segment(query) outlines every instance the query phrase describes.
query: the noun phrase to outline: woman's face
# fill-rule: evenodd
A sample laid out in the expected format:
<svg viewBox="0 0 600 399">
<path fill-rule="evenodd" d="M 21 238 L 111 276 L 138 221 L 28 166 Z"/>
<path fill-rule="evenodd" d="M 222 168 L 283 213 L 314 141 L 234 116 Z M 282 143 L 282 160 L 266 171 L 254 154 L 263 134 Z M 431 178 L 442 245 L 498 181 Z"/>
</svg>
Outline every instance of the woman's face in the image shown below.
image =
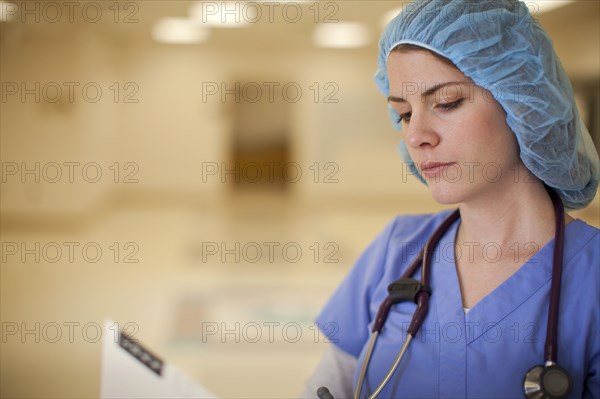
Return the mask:
<svg viewBox="0 0 600 399">
<path fill-rule="evenodd" d="M 426 180 L 435 200 L 445 204 L 491 199 L 510 188 L 511 183 L 523 178 L 523 165 L 520 160 L 517 140 L 505 121 L 506 115 L 502 108 L 493 98 L 490 92 L 476 85 L 455 67 L 444 62 L 427 51 L 415 51 L 401 52 L 393 51 L 388 58 L 388 73 L 390 84 L 390 96 L 388 101 L 401 117 L 402 133 L 410 154 L 419 172 Z"/>
</svg>

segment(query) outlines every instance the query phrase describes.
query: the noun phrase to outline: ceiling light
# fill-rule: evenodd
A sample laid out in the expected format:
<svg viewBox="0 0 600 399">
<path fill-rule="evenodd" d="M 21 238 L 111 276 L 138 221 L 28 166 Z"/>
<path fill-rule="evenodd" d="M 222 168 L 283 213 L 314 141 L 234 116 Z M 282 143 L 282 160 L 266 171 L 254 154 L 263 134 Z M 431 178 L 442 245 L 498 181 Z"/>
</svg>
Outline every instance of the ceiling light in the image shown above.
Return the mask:
<svg viewBox="0 0 600 399">
<path fill-rule="evenodd" d="M 386 12 L 381 18 L 380 20 L 380 24 L 382 27 L 386 27 L 392 20 L 394 18 L 402 11 L 403 7 L 398 7 Z"/>
<path fill-rule="evenodd" d="M 528 7 L 531 14 L 534 15 L 544 13 L 564 6 L 569 4 L 573 2 L 573 0 L 537 0 L 533 1 L 524 1 Z"/>
<path fill-rule="evenodd" d="M 526 0 L 528 1 L 520 0 L 525 3 L 529 9 L 530 13 L 533 15 L 544 13 L 564 6 L 569 4 L 573 2 L 573 0 Z M 382 16 L 380 20 L 380 25 L 385 28 L 392 20 L 394 18 L 402 11 L 402 7 L 397 7 L 387 12 Z"/>
<path fill-rule="evenodd" d="M 200 26 L 185 18 L 163 18 L 156 22 L 152 30 L 153 37 L 156 41 L 164 43 L 181 44 L 192 44 L 206 41 L 210 36 L 210 30 Z"/>
<path fill-rule="evenodd" d="M 220 28 L 238 28 L 247 26 L 251 23 L 257 22 L 261 19 L 263 10 L 261 6 L 257 3 L 230 2 L 207 2 L 204 1 L 193 3 L 189 10 L 189 16 L 192 21 L 201 26 Z"/>
<path fill-rule="evenodd" d="M 370 34 L 365 25 L 357 22 L 341 22 L 337 23 L 325 23 L 317 25 L 313 34 L 313 39 L 316 46 L 326 48 L 351 48 L 362 47 L 368 45 L 370 41 Z"/>
<path fill-rule="evenodd" d="M 0 22 L 9 22 L 14 19 L 17 12 L 18 8 L 17 4 L 3 1 L 0 1 Z"/>
</svg>

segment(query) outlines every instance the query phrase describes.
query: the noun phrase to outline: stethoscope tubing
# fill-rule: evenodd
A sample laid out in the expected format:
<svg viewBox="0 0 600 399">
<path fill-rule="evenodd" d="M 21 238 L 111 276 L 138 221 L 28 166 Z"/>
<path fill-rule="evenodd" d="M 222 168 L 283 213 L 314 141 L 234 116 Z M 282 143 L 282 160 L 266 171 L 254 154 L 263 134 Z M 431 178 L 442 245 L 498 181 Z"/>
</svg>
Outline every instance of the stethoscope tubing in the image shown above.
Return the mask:
<svg viewBox="0 0 600 399">
<path fill-rule="evenodd" d="M 557 361 L 557 351 L 559 308 L 562 271 L 564 250 L 565 223 L 564 222 L 564 208 L 559 197 L 552 189 L 547 189 L 553 203 L 555 214 L 555 238 L 553 256 L 553 261 L 551 289 L 549 304 L 547 328 L 544 357 L 547 364 L 555 364 Z"/>
<path fill-rule="evenodd" d="M 412 339 L 419 330 L 428 312 L 429 298 L 431 294 L 430 281 L 430 275 L 431 261 L 436 245 L 447 230 L 460 216 L 458 208 L 442 222 L 427 241 L 425 245 L 402 276 L 401 278 L 407 278 L 413 275 L 421 264 L 422 265 L 421 284 L 421 289 L 416 295 L 415 299 L 417 306 L 408 329 L 406 337 L 393 365 L 388 372 L 382 381 L 369 397 L 369 399 L 375 398 L 385 386 L 393 374 L 400 363 Z M 382 329 L 391 308 L 394 304 L 388 295 L 381 305 L 379 309 L 374 323 L 368 348 L 361 369 L 355 393 L 355 399 L 358 399 L 362 390 L 362 386 L 378 336 Z"/>
<path fill-rule="evenodd" d="M 400 279 L 410 278 L 421 265 L 421 288 L 415 296 L 416 308 L 407 331 L 407 335 L 393 364 L 380 384 L 367 398 L 374 399 L 381 392 L 396 370 L 413 338 L 419 330 L 428 312 L 429 298 L 431 294 L 430 280 L 431 260 L 436 246 L 450 226 L 461 216 L 458 208 L 445 219 L 428 240 L 423 248 L 407 269 Z M 550 188 L 546 187 L 548 193 L 553 203 L 555 216 L 555 237 L 553 257 L 551 290 L 548 311 L 547 333 L 544 350 L 545 365 L 556 364 L 557 356 L 557 338 L 562 268 L 564 248 L 564 208 L 558 195 Z M 377 339 L 389 314 L 390 309 L 394 304 L 389 295 L 381 304 L 375 319 L 369 343 L 361 369 L 354 398 L 359 399 L 363 384 Z"/>
</svg>

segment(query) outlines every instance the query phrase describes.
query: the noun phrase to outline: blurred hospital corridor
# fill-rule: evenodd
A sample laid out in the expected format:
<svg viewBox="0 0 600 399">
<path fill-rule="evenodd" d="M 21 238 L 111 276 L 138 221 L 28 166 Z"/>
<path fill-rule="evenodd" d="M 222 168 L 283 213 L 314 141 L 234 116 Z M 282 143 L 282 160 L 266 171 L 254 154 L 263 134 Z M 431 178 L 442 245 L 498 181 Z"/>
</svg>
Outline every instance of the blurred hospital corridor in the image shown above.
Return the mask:
<svg viewBox="0 0 600 399">
<path fill-rule="evenodd" d="M 223 398 L 293 398 L 299 394 L 328 343 L 313 319 L 365 248 L 397 214 L 430 213 L 449 208 L 433 201 L 427 187 L 410 174 L 397 149 L 401 136 L 391 125 L 385 100 L 372 80 L 377 66 L 377 41 L 384 26 L 407 1 L 335 1 L 209 2 L 152 0 L 144 1 L 0 1 L 0 169 L 0 312 L 2 332 L 0 347 L 0 398 L 91 398 L 99 396 L 101 359 L 104 320 L 110 318 L 188 376 Z M 552 39 L 572 83 L 582 117 L 598 149 L 600 144 L 600 1 L 526 1 Z M 598 195 L 588 207 L 570 214 L 600 228 L 600 204 Z"/>
</svg>

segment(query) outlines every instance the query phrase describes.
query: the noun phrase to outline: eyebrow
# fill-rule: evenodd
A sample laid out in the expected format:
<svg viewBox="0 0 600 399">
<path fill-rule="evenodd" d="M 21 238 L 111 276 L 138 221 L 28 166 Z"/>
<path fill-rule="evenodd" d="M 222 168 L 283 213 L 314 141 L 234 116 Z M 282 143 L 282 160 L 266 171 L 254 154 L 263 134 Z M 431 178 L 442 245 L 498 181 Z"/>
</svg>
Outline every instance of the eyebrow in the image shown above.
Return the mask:
<svg viewBox="0 0 600 399">
<path fill-rule="evenodd" d="M 421 93 L 421 97 L 424 98 L 430 96 L 441 89 L 447 86 L 454 85 L 460 85 L 472 83 L 468 81 L 450 81 L 436 84 L 425 91 Z M 389 96 L 387 99 L 388 102 L 408 102 L 404 98 L 400 97 L 393 96 Z"/>
</svg>

